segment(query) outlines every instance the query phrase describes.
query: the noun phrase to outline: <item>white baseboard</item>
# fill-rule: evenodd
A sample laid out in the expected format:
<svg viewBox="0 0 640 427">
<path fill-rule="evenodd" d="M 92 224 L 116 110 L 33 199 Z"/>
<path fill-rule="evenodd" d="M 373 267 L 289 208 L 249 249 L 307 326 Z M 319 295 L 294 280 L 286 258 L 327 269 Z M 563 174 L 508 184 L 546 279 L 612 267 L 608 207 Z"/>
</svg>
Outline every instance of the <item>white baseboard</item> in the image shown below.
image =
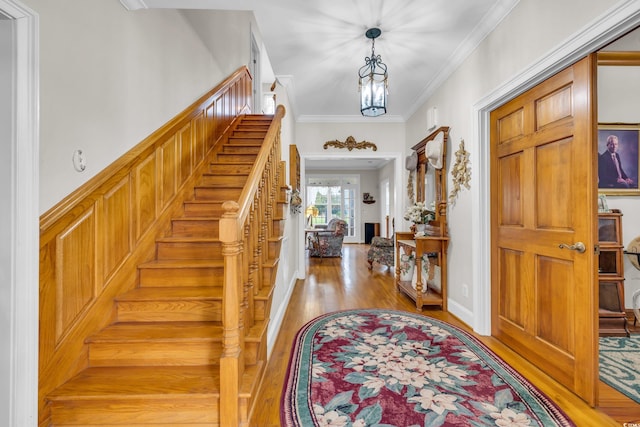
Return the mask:
<svg viewBox="0 0 640 427">
<path fill-rule="evenodd" d="M 456 302 L 450 299 L 448 299 L 447 303 L 449 312 L 457 317 L 461 320 L 468 325 L 473 328 L 474 323 L 474 319 L 473 312 Z"/>
<path fill-rule="evenodd" d="M 274 346 L 286 312 L 289 302 L 297 281 L 298 272 L 296 271 L 292 276 L 289 283 L 287 291 L 285 295 L 284 301 L 281 302 L 276 312 L 271 318 L 269 324 L 267 336 L 267 357 L 270 358 L 272 350 Z"/>
</svg>

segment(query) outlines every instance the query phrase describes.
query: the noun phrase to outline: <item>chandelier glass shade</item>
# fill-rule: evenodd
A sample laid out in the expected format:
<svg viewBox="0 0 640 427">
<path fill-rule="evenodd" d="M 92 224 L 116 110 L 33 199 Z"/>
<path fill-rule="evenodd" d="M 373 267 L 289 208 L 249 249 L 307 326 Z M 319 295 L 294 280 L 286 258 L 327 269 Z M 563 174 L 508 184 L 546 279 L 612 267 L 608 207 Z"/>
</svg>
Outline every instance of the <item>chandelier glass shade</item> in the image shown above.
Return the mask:
<svg viewBox="0 0 640 427">
<path fill-rule="evenodd" d="M 365 65 L 359 69 L 359 79 L 360 109 L 363 116 L 375 117 L 386 113 L 387 105 L 387 95 L 388 81 L 387 66 L 381 61 L 381 56 L 375 54 L 375 39 L 380 36 L 381 30 L 377 28 L 372 28 L 367 30 L 365 34 L 367 38 L 371 39 L 372 43 L 371 57 L 365 57 Z"/>
</svg>

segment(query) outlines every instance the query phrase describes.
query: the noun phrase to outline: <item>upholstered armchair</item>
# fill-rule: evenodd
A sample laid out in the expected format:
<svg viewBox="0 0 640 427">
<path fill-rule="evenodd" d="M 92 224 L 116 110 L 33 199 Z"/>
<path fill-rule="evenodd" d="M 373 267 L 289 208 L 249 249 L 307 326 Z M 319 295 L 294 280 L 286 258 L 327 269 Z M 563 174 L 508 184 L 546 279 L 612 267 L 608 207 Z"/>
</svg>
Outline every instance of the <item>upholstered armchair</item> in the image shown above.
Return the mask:
<svg viewBox="0 0 640 427">
<path fill-rule="evenodd" d="M 382 265 L 386 265 L 390 271 L 394 264 L 394 259 L 395 247 L 394 238 L 388 238 L 377 236 L 372 239 L 370 248 L 367 255 L 367 259 L 369 264 L 368 268 L 371 270 L 375 261 Z"/>
<path fill-rule="evenodd" d="M 313 257 L 342 257 L 342 245 L 347 224 L 343 219 L 334 218 L 328 223 L 326 228 L 315 231 L 309 235 L 309 255 Z"/>
<path fill-rule="evenodd" d="M 390 238 L 388 238 L 377 236 L 373 237 L 370 248 L 367 255 L 368 265 L 370 271 L 373 267 L 373 263 L 377 262 L 382 265 L 386 265 L 390 272 L 394 265 L 395 245 L 395 239 L 393 234 Z M 392 219 L 392 230 L 395 235 L 395 221 Z"/>
</svg>

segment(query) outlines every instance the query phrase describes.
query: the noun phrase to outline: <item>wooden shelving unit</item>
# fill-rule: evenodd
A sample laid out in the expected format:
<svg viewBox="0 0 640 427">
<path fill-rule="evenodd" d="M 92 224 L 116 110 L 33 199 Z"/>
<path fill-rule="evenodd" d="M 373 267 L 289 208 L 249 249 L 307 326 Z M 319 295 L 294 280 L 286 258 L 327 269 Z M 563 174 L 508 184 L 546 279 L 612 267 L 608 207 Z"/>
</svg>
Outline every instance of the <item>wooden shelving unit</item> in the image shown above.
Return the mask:
<svg viewBox="0 0 640 427">
<path fill-rule="evenodd" d="M 622 212 L 614 210 L 609 213 L 599 213 L 598 235 L 599 245 L 598 279 L 599 283 L 599 336 L 629 336 L 624 301 L 624 278 L 622 232 Z"/>
</svg>

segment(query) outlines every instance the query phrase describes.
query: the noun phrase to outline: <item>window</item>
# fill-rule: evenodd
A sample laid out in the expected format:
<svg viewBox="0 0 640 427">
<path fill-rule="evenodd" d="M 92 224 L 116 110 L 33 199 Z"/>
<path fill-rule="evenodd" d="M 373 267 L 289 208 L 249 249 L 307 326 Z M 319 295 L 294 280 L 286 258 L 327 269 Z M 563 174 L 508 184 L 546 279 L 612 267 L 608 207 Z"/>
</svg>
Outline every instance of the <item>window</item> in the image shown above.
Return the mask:
<svg viewBox="0 0 640 427">
<path fill-rule="evenodd" d="M 305 213 L 307 220 L 307 226 L 311 227 L 328 224 L 331 219 L 338 218 L 345 220 L 347 223 L 347 228 L 345 236 L 345 241 L 351 241 L 355 242 L 358 225 L 356 196 L 358 193 L 359 181 L 359 177 L 355 176 L 349 176 L 345 177 L 337 176 L 307 176 L 305 207 L 306 205 Z"/>
</svg>

